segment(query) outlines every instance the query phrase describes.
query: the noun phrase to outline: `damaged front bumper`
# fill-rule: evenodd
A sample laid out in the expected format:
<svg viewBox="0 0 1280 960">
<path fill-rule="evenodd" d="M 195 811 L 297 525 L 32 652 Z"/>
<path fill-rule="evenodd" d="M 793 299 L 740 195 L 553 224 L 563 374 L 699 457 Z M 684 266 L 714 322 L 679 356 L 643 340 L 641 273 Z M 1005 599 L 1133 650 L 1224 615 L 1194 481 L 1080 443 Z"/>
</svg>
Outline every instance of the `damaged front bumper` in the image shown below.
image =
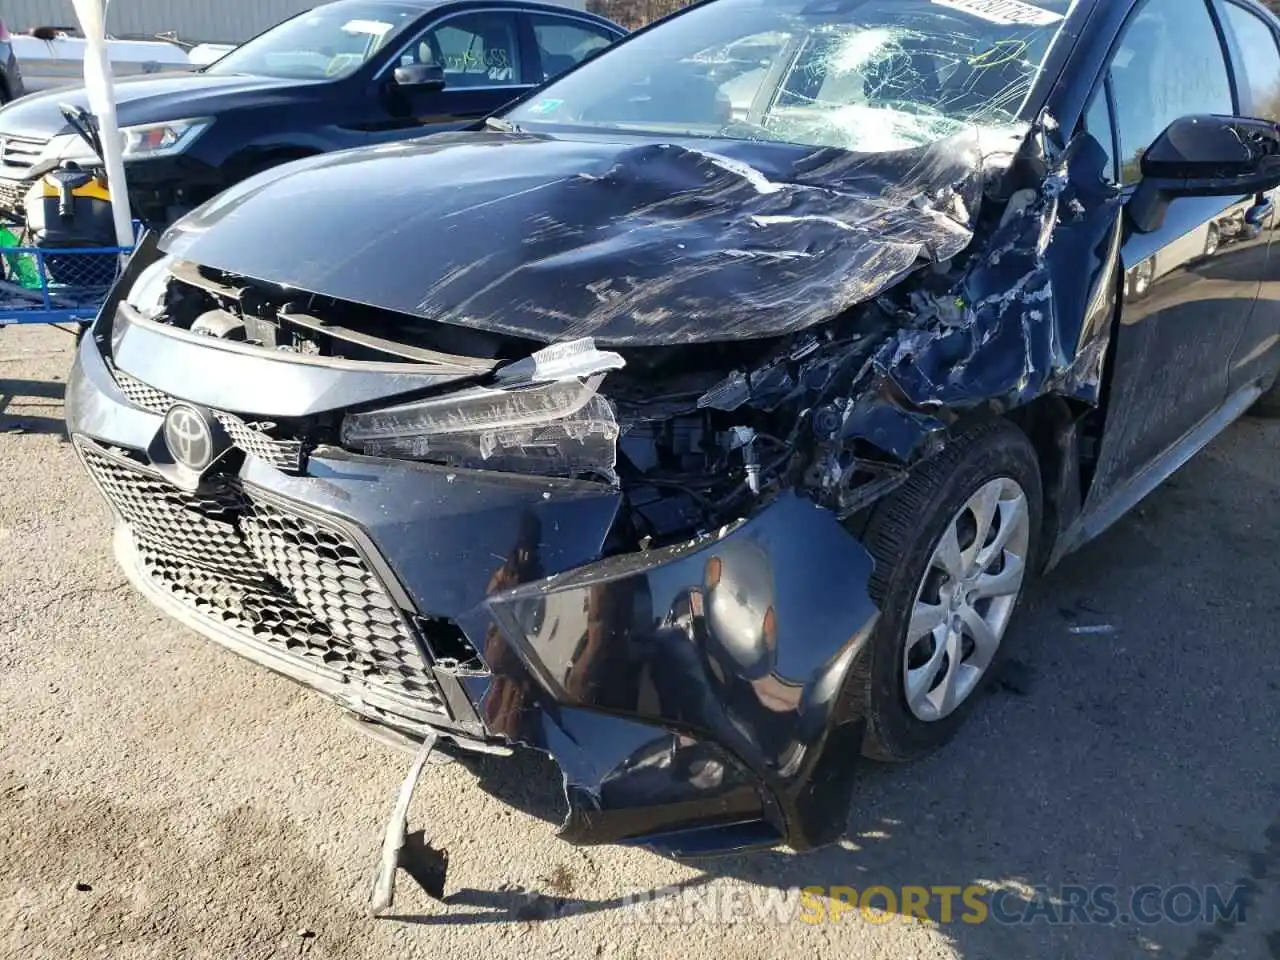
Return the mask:
<svg viewBox="0 0 1280 960">
<path fill-rule="evenodd" d="M 760 507 L 750 518 L 687 543 L 630 554 L 604 555 L 623 495 L 608 484 L 449 468 L 318 448 L 294 474 L 277 468 L 266 450 L 246 449 L 230 474 L 185 492 L 151 460 L 167 404 L 177 399 L 111 370 L 93 336 L 83 340 L 68 388 L 67 421 L 76 449 L 116 515 L 116 555 L 137 587 L 165 611 L 238 653 L 320 691 L 361 716 L 419 739 L 434 733 L 471 749 L 501 752 L 518 745 L 547 752 L 563 770 L 569 812 L 561 833 L 574 843 L 635 842 L 679 855 L 780 843 L 804 849 L 843 834 L 852 768 L 862 737 L 861 704 L 845 694 L 878 614 L 867 592 L 872 563 L 866 551 L 828 511 L 787 492 Z"/>
</svg>

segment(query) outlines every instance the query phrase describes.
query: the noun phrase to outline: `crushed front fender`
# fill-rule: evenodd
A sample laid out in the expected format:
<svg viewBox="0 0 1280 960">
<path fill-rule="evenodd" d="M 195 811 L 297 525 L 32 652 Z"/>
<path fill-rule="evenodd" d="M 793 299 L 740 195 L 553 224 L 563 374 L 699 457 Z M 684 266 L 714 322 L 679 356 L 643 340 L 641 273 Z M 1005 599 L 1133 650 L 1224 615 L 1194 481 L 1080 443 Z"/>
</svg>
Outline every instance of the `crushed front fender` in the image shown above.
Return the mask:
<svg viewBox="0 0 1280 960">
<path fill-rule="evenodd" d="M 874 359 L 875 379 L 851 406 L 842 431 L 846 441 L 863 440 L 908 464 L 931 451 L 938 442 L 980 420 L 1008 413 L 1046 395 L 1058 395 L 1091 407 L 1098 404 L 1119 283 L 1120 191 L 1103 176 L 1108 154 L 1089 134 L 1080 134 L 1063 151 L 1033 198 L 1010 210 L 972 258 L 953 289 L 952 300 L 934 305 L 935 317 L 924 325 L 904 328 L 882 345 Z"/>
<path fill-rule="evenodd" d="M 492 672 L 479 709 L 485 726 L 493 733 L 546 750 L 562 765 L 570 807 L 566 831 L 578 841 L 640 839 L 710 822 L 739 830 L 757 817 L 795 848 L 834 841 L 844 829 L 852 763 L 862 724 L 856 697 L 840 696 L 879 615 L 866 589 L 873 569 L 870 555 L 826 509 L 786 493 L 745 521 L 682 545 L 609 559 L 492 595 L 464 628 L 474 638 L 483 636 L 483 655 Z M 584 723 L 583 711 L 605 716 Z"/>
</svg>

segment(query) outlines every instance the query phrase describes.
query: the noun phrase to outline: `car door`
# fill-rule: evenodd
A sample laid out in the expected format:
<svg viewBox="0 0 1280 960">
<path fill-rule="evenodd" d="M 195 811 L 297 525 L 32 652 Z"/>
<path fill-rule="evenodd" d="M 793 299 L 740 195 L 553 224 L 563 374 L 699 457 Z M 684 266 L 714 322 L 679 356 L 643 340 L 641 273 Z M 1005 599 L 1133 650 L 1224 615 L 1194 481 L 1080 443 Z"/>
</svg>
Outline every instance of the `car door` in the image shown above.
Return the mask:
<svg viewBox="0 0 1280 960">
<path fill-rule="evenodd" d="M 1262 281 L 1258 299 L 1234 351 L 1229 372 L 1229 385 L 1232 392 L 1272 377 L 1280 367 L 1280 246 L 1274 238 L 1280 219 L 1275 210 L 1280 202 L 1280 190 L 1254 196 L 1254 203 L 1223 234 L 1223 248 L 1217 269 L 1242 276 L 1261 275 Z M 1242 101 L 1242 114 L 1280 122 L 1280 43 L 1269 21 L 1243 5 L 1227 1 L 1222 7 Z"/>
<path fill-rule="evenodd" d="M 487 115 L 526 92 L 539 80 L 531 63 L 537 61 L 521 42 L 520 12 L 506 9 L 462 12 L 437 19 L 400 46 L 397 54 L 383 66 L 375 80 L 383 107 L 377 125 L 378 139 L 395 139 L 462 127 Z M 445 83 L 444 89 L 398 85 L 395 81 L 395 68 L 420 64 L 442 67 Z"/>
<path fill-rule="evenodd" d="M 545 82 L 569 69 L 612 44 L 620 36 L 606 30 L 598 24 L 578 18 L 548 13 L 530 13 L 524 16 L 527 40 L 535 59 L 533 66 L 538 82 Z"/>
<path fill-rule="evenodd" d="M 1261 281 L 1259 273 L 1219 271 L 1222 225 L 1241 216 L 1254 204 L 1254 197 L 1236 197 L 1181 197 L 1171 201 L 1162 227 L 1148 233 L 1136 232 L 1127 217 L 1121 255 L 1125 273 L 1120 319 L 1111 345 L 1110 372 L 1105 397 L 1105 427 L 1089 500 L 1095 504 L 1138 475 L 1224 405 L 1231 356 L 1250 315 Z M 1176 118 L 1193 114 L 1237 114 L 1232 81 L 1217 20 L 1205 0 L 1146 0 L 1135 7 L 1114 46 L 1098 96 L 1106 98 L 1120 183 L 1130 200 L 1140 178 L 1141 155 Z"/>
</svg>

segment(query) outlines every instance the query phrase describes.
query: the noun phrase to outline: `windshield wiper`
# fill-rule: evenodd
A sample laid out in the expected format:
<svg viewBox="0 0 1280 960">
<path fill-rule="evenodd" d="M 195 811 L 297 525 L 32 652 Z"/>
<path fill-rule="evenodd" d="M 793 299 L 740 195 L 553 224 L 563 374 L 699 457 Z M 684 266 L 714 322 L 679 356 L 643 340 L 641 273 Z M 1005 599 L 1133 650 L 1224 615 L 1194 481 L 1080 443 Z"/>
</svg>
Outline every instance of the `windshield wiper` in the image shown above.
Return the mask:
<svg viewBox="0 0 1280 960">
<path fill-rule="evenodd" d="M 511 121 L 498 117 L 488 117 L 484 122 L 486 128 L 503 132 L 521 133 L 525 132 L 521 126 Z"/>
<path fill-rule="evenodd" d="M 72 128 L 91 148 L 100 159 L 104 159 L 104 153 L 98 129 L 96 117 L 86 109 L 70 104 L 60 104 L 59 109 L 66 121 Z"/>
</svg>

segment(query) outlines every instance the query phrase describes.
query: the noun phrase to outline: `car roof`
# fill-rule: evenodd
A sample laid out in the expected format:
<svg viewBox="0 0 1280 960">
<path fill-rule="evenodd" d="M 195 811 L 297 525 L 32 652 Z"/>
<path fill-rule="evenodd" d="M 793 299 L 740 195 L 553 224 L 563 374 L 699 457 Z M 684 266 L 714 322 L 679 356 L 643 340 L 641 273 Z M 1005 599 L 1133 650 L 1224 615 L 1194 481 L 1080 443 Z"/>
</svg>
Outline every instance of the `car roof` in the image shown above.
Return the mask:
<svg viewBox="0 0 1280 960">
<path fill-rule="evenodd" d="M 1274 9 L 1262 0 L 1229 0 L 1237 5 L 1250 9 L 1254 13 L 1261 15 L 1272 25 L 1280 26 L 1280 12 Z M 1076 0 L 1071 9 L 1071 15 L 1079 20 L 1083 20 L 1098 11 L 1113 5 L 1113 0 Z M 1126 12 L 1130 9 L 1139 5 L 1142 0 L 1126 0 L 1123 6 Z M 1041 4 L 1047 6 L 1054 6 L 1052 1 Z"/>
<path fill-rule="evenodd" d="M 623 36 L 629 33 L 625 27 L 603 16 L 560 3 L 535 0 L 375 0 L 390 6 L 414 11 L 424 14 L 434 11 L 466 10 L 476 8 L 489 10 L 498 9 L 520 10 L 572 17 L 589 21 Z M 365 2 L 369 0 L 332 0 L 334 4 Z"/>
<path fill-rule="evenodd" d="M 425 11 L 445 7 L 455 7 L 480 6 L 487 8 L 538 9 L 595 19 L 606 19 L 586 11 L 555 2 L 539 2 L 539 0 L 375 0 L 386 5 Z M 369 0 L 333 0 L 337 3 L 350 2 L 369 2 Z"/>
</svg>

